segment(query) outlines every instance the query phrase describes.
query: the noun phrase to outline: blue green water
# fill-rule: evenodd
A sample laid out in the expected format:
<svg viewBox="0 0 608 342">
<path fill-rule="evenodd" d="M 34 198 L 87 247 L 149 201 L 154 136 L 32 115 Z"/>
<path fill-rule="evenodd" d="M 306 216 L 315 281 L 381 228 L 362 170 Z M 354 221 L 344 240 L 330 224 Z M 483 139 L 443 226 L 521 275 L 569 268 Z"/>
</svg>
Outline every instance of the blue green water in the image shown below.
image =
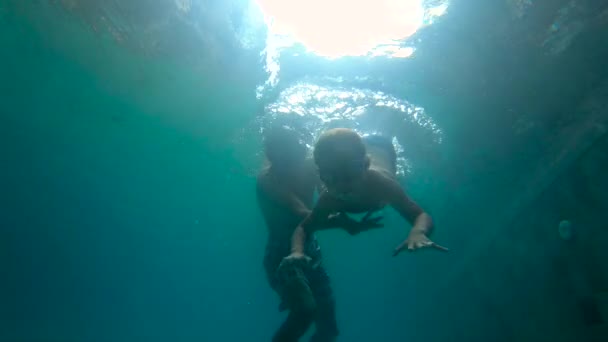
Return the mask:
<svg viewBox="0 0 608 342">
<path fill-rule="evenodd" d="M 607 325 L 590 319 L 581 299 L 589 298 L 608 321 L 607 229 L 606 132 L 608 121 L 608 6 L 601 1 L 451 1 L 447 13 L 402 43 L 416 48 L 411 58 L 368 57 L 323 58 L 295 46 L 280 51 L 276 84 L 269 69 L 267 31 L 252 24 L 247 1 L 0 1 L 0 278 L 0 341 L 268 341 L 284 316 L 277 311 L 278 299 L 266 282 L 262 261 L 267 232 L 255 202 L 255 174 L 261 165 L 260 133 L 286 111 L 299 112 L 298 121 L 311 143 L 320 130 L 339 125 L 391 135 L 400 153 L 400 182 L 436 220 L 435 241 L 451 248 L 450 254 L 426 253 L 389 257 L 409 229 L 395 213 L 386 210 L 386 228 L 353 237 L 337 230 L 318 234 L 337 300 L 340 341 L 605 341 Z M 577 234 L 573 241 L 562 240 L 557 229 L 561 220 L 570 220 Z M 183 3 L 195 8 L 181 14 Z"/>
</svg>

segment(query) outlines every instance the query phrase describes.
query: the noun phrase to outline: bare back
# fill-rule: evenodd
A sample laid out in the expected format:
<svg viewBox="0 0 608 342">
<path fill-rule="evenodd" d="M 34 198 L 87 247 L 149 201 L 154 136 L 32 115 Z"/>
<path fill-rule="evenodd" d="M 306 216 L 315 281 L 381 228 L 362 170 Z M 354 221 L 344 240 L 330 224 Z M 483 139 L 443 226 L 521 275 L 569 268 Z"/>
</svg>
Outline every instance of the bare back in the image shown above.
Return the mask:
<svg viewBox="0 0 608 342">
<path fill-rule="evenodd" d="M 370 169 L 375 170 L 390 178 L 395 179 L 396 177 L 396 168 L 395 161 L 392 156 L 390 151 L 388 151 L 385 147 L 373 145 L 366 144 L 367 152 L 368 156 L 370 159 Z"/>
<path fill-rule="evenodd" d="M 258 203 L 269 231 L 269 239 L 280 239 L 289 238 L 298 224 L 313 206 L 313 198 L 318 182 L 313 162 L 307 161 L 304 168 L 290 174 L 278 175 L 274 173 L 271 167 L 266 168 L 260 172 L 257 181 L 257 195 Z"/>
</svg>

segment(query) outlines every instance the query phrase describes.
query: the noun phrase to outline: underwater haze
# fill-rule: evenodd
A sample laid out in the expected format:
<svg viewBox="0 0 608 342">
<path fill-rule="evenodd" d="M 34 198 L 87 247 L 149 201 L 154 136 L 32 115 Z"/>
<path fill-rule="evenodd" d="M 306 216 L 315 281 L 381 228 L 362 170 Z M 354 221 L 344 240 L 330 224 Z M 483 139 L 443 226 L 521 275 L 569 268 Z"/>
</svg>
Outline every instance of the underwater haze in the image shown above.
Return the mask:
<svg viewBox="0 0 608 342">
<path fill-rule="evenodd" d="M 262 264 L 268 232 L 256 201 L 256 174 L 263 165 L 262 134 L 279 122 L 298 128 L 308 146 L 327 128 L 349 127 L 364 135 L 381 134 L 390 137 L 398 153 L 398 180 L 435 221 L 434 241 L 450 248 L 449 254 L 426 251 L 390 256 L 410 229 L 394 211 L 384 209 L 385 227 L 352 237 L 339 229 L 317 233 L 336 298 L 340 341 L 468 341 L 608 341 L 608 47 L 608 2 L 599 0 L 393 0 L 389 1 L 147 0 L 0 0 L 0 342 L 239 341 L 269 341 L 286 314 L 278 311 L 279 299 L 268 284 Z"/>
</svg>

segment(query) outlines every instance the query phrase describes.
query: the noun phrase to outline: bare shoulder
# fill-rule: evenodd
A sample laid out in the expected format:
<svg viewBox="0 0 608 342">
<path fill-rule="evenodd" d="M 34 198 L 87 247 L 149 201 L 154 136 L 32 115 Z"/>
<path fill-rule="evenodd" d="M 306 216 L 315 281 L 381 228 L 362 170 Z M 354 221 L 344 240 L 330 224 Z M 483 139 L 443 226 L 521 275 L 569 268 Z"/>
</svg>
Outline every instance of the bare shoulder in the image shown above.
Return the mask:
<svg viewBox="0 0 608 342">
<path fill-rule="evenodd" d="M 316 177 L 318 174 L 318 170 L 316 165 L 313 159 L 311 158 L 307 158 L 304 165 L 306 173 L 311 176 Z"/>
<path fill-rule="evenodd" d="M 403 193 L 404 191 L 401 186 L 396 179 L 382 170 L 369 169 L 367 177 L 367 182 L 366 186 L 369 191 L 373 193 L 377 197 L 387 199 L 387 197 L 392 197 L 399 193 Z"/>
<path fill-rule="evenodd" d="M 270 183 L 270 174 L 269 169 L 270 168 L 266 167 L 259 172 L 256 178 L 256 185 L 258 189 L 263 189 L 269 185 Z"/>
<path fill-rule="evenodd" d="M 367 181 L 369 186 L 384 187 L 388 186 L 392 187 L 399 184 L 393 176 L 383 170 L 381 170 L 370 168 L 367 174 Z"/>
<path fill-rule="evenodd" d="M 303 168 L 303 181 L 305 181 L 307 185 L 318 188 L 320 184 L 320 180 L 317 167 L 313 159 L 309 157 L 305 162 Z"/>
</svg>

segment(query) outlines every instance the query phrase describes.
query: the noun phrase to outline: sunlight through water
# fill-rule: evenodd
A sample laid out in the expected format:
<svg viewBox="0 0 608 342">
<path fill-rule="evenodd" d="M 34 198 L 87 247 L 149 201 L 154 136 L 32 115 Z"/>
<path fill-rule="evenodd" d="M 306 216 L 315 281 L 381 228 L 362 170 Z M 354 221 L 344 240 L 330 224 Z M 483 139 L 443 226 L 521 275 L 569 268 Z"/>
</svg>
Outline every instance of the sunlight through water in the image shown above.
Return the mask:
<svg viewBox="0 0 608 342">
<path fill-rule="evenodd" d="M 302 138 L 311 148 L 320 133 L 330 128 L 343 127 L 354 129 L 362 135 L 379 134 L 391 139 L 398 154 L 398 175 L 407 175 L 426 164 L 436 155 L 444 134 L 423 108 L 407 101 L 386 93 L 368 88 L 366 78 L 318 77 L 311 74 L 303 75 L 297 79 L 284 78 L 286 83 L 279 84 L 279 74 L 295 70 L 314 59 L 327 59 L 337 63 L 343 63 L 342 57 L 361 58 L 407 58 L 415 54 L 420 37 L 411 39 L 418 30 L 433 23 L 439 17 L 447 13 L 449 3 L 445 0 L 363 0 L 356 1 L 334 0 L 256 0 L 257 7 L 254 11 L 266 29 L 265 46 L 262 54 L 268 79 L 257 87 L 257 97 L 263 105 L 256 120 L 239 138 L 245 144 L 251 143 L 252 131 L 257 131 L 256 136 L 263 136 L 266 129 L 277 124 L 289 125 L 302 134 Z"/>
<path fill-rule="evenodd" d="M 415 43 L 407 40 L 423 27 L 433 24 L 436 18 L 443 16 L 448 10 L 449 0 L 360 0 L 356 1 L 342 0 L 255 0 L 259 11 L 267 28 L 266 45 L 263 53 L 265 58 L 265 68 L 268 75 L 266 82 L 257 88 L 257 98 L 263 97 L 264 92 L 275 87 L 279 83 L 280 61 L 281 54 L 287 51 L 294 51 L 294 47 L 303 47 L 307 53 L 332 60 L 344 57 L 374 57 L 407 58 L 415 54 Z"/>
<path fill-rule="evenodd" d="M 287 45 L 301 44 L 309 51 L 323 57 L 332 58 L 347 56 L 359 56 L 374 55 L 374 48 L 390 46 L 394 48 L 388 49 L 384 48 L 384 55 L 395 57 L 409 57 L 412 53 L 412 47 L 402 47 L 402 41 L 411 36 L 423 26 L 432 23 L 433 18 L 443 15 L 447 9 L 447 2 L 440 3 L 426 9 L 424 0 L 301 0 L 286 1 L 281 0 L 256 0 L 263 13 L 271 35 L 288 41 Z"/>
</svg>

